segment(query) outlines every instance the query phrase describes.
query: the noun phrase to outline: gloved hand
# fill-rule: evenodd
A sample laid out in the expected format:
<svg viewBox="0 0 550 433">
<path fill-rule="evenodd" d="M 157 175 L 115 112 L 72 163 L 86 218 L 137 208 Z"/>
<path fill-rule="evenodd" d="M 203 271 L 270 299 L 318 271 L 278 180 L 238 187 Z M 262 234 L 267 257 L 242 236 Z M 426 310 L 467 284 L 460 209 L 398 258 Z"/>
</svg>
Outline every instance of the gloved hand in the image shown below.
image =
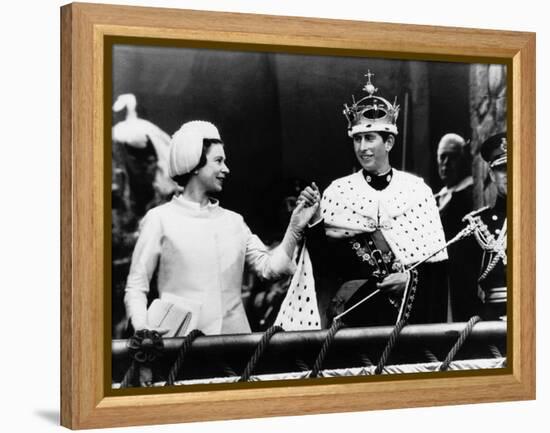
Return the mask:
<svg viewBox="0 0 550 433">
<path fill-rule="evenodd" d="M 317 212 L 319 207 L 319 202 L 315 202 L 313 205 L 309 206 L 306 205 L 305 201 L 301 200 L 297 200 L 297 205 L 294 210 L 290 218 L 288 229 L 290 231 L 294 234 L 300 237 L 304 229 L 311 219 Z"/>
<path fill-rule="evenodd" d="M 311 186 L 306 187 L 299 195 L 298 202 L 304 202 L 307 207 L 312 207 L 317 205 L 314 213 L 310 219 L 309 223 L 313 224 L 321 219 L 320 206 L 321 195 L 319 190 L 315 182 L 312 182 Z"/>
<path fill-rule="evenodd" d="M 162 336 L 168 333 L 170 330 L 166 328 L 162 328 L 146 326 L 144 327 L 139 328 L 141 329 L 136 329 L 136 331 L 140 330 L 144 330 L 155 331 L 160 335 Z"/>
<path fill-rule="evenodd" d="M 280 246 L 284 249 L 285 254 L 290 258 L 294 256 L 294 251 L 299 241 L 301 240 L 304 229 L 313 216 L 316 212 L 320 203 L 316 203 L 312 206 L 307 207 L 304 201 L 297 200 L 297 205 L 292 214 L 286 231 Z"/>
</svg>

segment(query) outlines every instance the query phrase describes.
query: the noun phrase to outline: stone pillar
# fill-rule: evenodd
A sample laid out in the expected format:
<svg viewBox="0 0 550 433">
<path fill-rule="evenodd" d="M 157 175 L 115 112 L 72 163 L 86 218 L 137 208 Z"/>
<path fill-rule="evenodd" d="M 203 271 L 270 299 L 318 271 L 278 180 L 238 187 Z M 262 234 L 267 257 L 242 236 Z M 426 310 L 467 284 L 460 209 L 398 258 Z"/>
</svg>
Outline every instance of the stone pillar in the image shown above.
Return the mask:
<svg viewBox="0 0 550 433">
<path fill-rule="evenodd" d="M 470 118 L 472 130 L 471 150 L 473 158 L 472 170 L 474 181 L 474 208 L 493 204 L 496 196 L 496 192 L 488 174 L 488 167 L 479 154 L 481 144 L 491 135 L 507 130 L 507 71 L 505 65 L 491 64 L 472 64 L 470 71 Z"/>
</svg>

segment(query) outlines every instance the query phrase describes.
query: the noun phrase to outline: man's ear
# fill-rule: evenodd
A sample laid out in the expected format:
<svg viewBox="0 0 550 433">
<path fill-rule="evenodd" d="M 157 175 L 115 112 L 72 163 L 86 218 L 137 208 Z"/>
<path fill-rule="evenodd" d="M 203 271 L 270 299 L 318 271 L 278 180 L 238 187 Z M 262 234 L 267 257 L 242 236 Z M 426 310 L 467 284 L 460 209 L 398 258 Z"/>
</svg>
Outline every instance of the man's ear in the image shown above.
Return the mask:
<svg viewBox="0 0 550 433">
<path fill-rule="evenodd" d="M 392 149 L 395 142 L 395 138 L 393 135 L 389 135 L 385 143 L 385 148 L 388 153 L 391 149 Z"/>
<path fill-rule="evenodd" d="M 494 173 L 492 169 L 489 169 L 489 176 L 492 182 L 494 183 L 495 181 L 495 177 Z"/>
</svg>

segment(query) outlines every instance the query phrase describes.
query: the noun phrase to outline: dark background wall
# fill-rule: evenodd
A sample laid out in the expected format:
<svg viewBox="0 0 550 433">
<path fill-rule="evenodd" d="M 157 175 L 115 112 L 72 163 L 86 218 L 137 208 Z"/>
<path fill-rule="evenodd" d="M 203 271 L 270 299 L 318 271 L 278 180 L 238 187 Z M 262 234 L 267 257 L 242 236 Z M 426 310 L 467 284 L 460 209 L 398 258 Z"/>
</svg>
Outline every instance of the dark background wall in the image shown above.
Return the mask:
<svg viewBox="0 0 550 433">
<path fill-rule="evenodd" d="M 403 156 L 406 170 L 419 174 L 434 190 L 440 186 L 435 167 L 435 153 L 438 140 L 445 132 L 456 132 L 470 138 L 469 99 L 469 64 L 425 62 L 348 57 L 323 56 L 121 45 L 113 48 L 113 100 L 121 93 L 134 93 L 138 101 L 140 116 L 150 120 L 171 135 L 187 120 L 208 120 L 217 125 L 225 143 L 231 175 L 221 198 L 223 205 L 242 214 L 252 229 L 265 239 L 280 229 L 279 210 L 283 197 L 289 194 L 295 178 L 307 182 L 315 181 L 324 189 L 332 179 L 351 173 L 355 165 L 351 142 L 346 133 L 347 122 L 342 113 L 344 103 L 351 103 L 351 94 L 358 100 L 366 94 L 362 90 L 368 69 L 375 73 L 374 82 L 379 94 L 392 102 L 396 96 L 401 109 L 398 124 L 400 134 L 391 155 L 392 166 L 403 169 Z M 406 139 L 406 153 L 402 151 Z"/>
</svg>

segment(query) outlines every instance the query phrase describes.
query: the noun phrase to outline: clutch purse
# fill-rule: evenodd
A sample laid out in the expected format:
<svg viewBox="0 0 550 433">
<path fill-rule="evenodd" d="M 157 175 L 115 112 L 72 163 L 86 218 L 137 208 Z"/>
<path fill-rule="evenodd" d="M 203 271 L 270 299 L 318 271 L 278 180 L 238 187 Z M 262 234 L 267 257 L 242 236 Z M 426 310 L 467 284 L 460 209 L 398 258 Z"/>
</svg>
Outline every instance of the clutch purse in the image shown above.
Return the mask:
<svg viewBox="0 0 550 433">
<path fill-rule="evenodd" d="M 184 308 L 180 305 L 161 299 L 156 298 L 151 304 L 147 312 L 147 322 L 150 327 L 167 329 L 170 331 L 163 337 L 182 337 L 186 335 L 193 315 L 191 311 Z"/>
</svg>

